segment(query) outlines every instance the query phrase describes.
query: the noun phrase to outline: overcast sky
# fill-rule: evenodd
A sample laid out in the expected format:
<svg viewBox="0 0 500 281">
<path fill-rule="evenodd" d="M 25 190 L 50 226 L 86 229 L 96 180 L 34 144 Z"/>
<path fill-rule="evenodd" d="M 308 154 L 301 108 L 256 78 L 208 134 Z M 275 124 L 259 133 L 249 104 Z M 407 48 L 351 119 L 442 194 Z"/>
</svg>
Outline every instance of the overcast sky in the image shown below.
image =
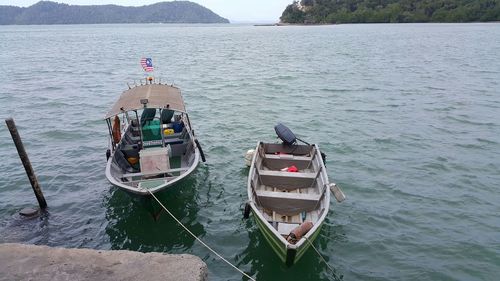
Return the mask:
<svg viewBox="0 0 500 281">
<path fill-rule="evenodd" d="M 208 8 L 223 17 L 227 18 L 232 21 L 256 21 L 277 22 L 283 11 L 287 5 L 293 2 L 293 0 L 190 0 Z M 141 6 L 165 1 L 167 0 L 53 0 L 51 1 L 62 3 L 78 5 L 90 5 L 115 4 L 125 6 Z M 40 0 L 0 0 L 0 5 L 9 5 L 26 7 L 38 2 Z"/>
</svg>

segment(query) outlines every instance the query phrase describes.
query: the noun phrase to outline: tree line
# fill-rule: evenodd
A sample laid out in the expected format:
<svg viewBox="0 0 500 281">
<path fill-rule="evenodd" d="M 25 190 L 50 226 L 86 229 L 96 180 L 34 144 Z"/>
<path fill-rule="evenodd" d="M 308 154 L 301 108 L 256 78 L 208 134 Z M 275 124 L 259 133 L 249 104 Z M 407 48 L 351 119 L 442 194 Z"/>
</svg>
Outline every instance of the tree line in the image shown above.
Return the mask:
<svg viewBox="0 0 500 281">
<path fill-rule="evenodd" d="M 300 1 L 295 1 L 286 7 L 280 19 L 284 23 L 307 24 L 357 23 L 402 23 L 425 22 L 475 22 L 500 21 L 500 0 L 304 0 Z"/>
</svg>

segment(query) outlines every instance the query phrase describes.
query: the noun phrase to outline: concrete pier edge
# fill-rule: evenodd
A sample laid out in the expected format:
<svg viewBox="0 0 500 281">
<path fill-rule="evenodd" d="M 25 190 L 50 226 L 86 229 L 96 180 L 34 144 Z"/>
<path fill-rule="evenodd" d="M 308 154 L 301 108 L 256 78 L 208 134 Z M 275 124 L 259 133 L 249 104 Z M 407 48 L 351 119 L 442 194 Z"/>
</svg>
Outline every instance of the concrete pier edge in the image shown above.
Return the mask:
<svg viewBox="0 0 500 281">
<path fill-rule="evenodd" d="M 56 248 L 42 246 L 8 243 L 0 244 L 0 269 L 1 275 L 0 280 L 35 280 L 39 281 L 60 280 L 145 280 L 157 281 L 161 280 L 198 281 L 208 280 L 208 272 L 207 265 L 198 257 L 186 254 L 177 255 L 158 253 L 144 253 L 121 250 L 101 250 Z"/>
</svg>

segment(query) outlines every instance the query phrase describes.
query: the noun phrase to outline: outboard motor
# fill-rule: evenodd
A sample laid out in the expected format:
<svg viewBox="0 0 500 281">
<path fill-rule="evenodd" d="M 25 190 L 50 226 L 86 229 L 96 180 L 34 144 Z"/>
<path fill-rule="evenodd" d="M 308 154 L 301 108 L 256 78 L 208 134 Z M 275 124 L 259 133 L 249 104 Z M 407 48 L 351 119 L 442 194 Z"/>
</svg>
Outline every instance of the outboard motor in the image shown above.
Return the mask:
<svg viewBox="0 0 500 281">
<path fill-rule="evenodd" d="M 296 143 L 297 141 L 297 139 L 295 135 L 289 128 L 284 125 L 280 123 L 278 123 L 274 128 L 277 135 L 283 142 L 284 144 L 288 145 L 292 145 Z"/>
</svg>

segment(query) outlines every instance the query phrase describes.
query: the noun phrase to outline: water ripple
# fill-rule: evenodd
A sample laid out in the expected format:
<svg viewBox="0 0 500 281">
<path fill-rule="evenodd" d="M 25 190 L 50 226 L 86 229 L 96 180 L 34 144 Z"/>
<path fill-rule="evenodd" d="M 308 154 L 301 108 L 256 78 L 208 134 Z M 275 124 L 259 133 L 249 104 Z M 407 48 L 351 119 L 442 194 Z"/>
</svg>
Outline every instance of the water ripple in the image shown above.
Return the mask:
<svg viewBox="0 0 500 281">
<path fill-rule="evenodd" d="M 211 254 L 180 228 L 152 202 L 128 195 L 110 185 L 104 175 L 107 128 L 102 118 L 119 94 L 128 87 L 124 83 L 143 77 L 137 60 L 144 55 L 152 56 L 156 65 L 156 75 L 182 88 L 193 125 L 209 161 L 173 190 L 160 194 L 161 200 L 193 231 L 240 268 L 262 280 L 494 280 L 500 271 L 499 205 L 500 159 L 499 83 L 500 59 L 495 39 L 500 37 L 499 24 L 407 24 L 401 25 L 346 25 L 303 27 L 256 27 L 249 25 L 100 25 L 78 26 L 0 26 L 2 46 L 0 75 L 6 78 L 0 90 L 1 117 L 14 117 L 49 205 L 48 213 L 30 221 L 16 214 L 23 207 L 34 206 L 36 202 L 7 130 L 0 129 L 0 152 L 4 156 L 0 164 L 0 242 L 18 242 L 70 247 L 198 254 L 209 266 L 210 280 L 238 280 L 242 277 Z M 249 170 L 243 166 L 243 154 L 259 141 L 276 141 L 273 124 L 284 122 L 301 138 L 319 145 L 326 154 L 329 176 L 345 190 L 348 200 L 339 205 L 334 203 L 315 245 L 336 272 L 330 273 L 314 251 L 308 251 L 300 262 L 292 268 L 286 268 L 269 247 L 253 221 L 242 219 L 242 208 L 246 198 L 246 176 Z M 12 62 L 20 60 L 30 67 L 12 67 Z"/>
</svg>

